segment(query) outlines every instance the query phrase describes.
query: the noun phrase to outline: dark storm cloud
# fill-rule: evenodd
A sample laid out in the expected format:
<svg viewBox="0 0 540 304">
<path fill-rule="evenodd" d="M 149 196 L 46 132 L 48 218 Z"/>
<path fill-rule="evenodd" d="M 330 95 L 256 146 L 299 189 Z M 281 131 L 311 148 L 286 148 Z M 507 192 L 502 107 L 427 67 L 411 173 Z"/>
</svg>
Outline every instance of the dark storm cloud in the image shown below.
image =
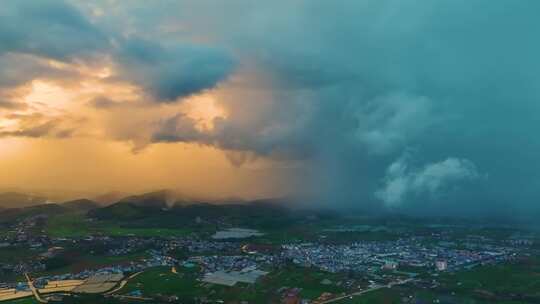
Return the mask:
<svg viewBox="0 0 540 304">
<path fill-rule="evenodd" d="M 212 88 L 221 83 L 219 101 L 228 111 L 227 118 L 214 120 L 214 130 L 204 132 L 195 128 L 196 120 L 174 113 L 154 124 L 156 130 L 151 140 L 157 142 L 193 142 L 216 146 L 239 154 L 265 156 L 288 162 L 301 161 L 308 171 L 298 192 L 323 202 L 335 202 L 345 206 L 380 206 L 386 204 L 416 212 L 447 214 L 478 214 L 511 210 L 517 215 L 540 210 L 535 201 L 540 197 L 540 137 L 534 135 L 540 121 L 540 41 L 538 37 L 540 1 L 456 0 L 452 1 L 344 0 L 340 1 L 303 1 L 231 2 L 199 1 L 119 2 L 101 6 L 102 17 L 89 18 L 61 2 L 10 2 L 0 10 L 0 53 L 15 52 L 66 60 L 102 53 L 109 55 L 118 67 L 120 76 L 141 86 L 157 101 L 168 102 Z M 13 82 L 17 82 L 22 73 L 12 72 Z M 93 106 L 104 108 L 112 105 L 104 101 Z M 230 79 L 231 72 L 243 80 Z M 252 157 L 237 157 L 240 162 Z"/>
<path fill-rule="evenodd" d="M 11 52 L 32 54 L 62 60 L 69 60 L 104 48 L 108 44 L 107 36 L 90 23 L 81 13 L 71 6 L 61 1 L 50 1 L 46 0 L 34 1 L 16 1 L 8 0 L 3 2 L 0 11 L 0 53 Z"/>
<path fill-rule="evenodd" d="M 234 65 L 234 61 L 225 51 L 215 48 L 199 46 L 176 44 L 165 47 L 154 42 L 140 39 L 128 39 L 122 43 L 116 57 L 122 68 L 122 72 L 125 78 L 133 80 L 144 87 L 160 101 L 173 101 L 177 98 L 191 95 L 213 87 L 232 72 Z"/>
<path fill-rule="evenodd" d="M 234 65 L 234 61 L 227 52 L 214 47 L 181 42 L 164 45 L 159 41 L 146 40 L 130 37 L 126 38 L 121 32 L 108 31 L 93 23 L 73 6 L 63 1 L 3 1 L 0 10 L 0 86 L 13 86 L 43 76 L 51 77 L 64 72 L 36 61 L 30 62 L 20 61 L 16 64 L 12 59 L 22 59 L 18 55 L 23 54 L 66 62 L 87 61 L 110 55 L 119 68 L 120 78 L 136 82 L 148 91 L 156 101 L 173 101 L 177 98 L 193 94 L 215 86 L 219 82 L 228 76 Z"/>
<path fill-rule="evenodd" d="M 377 204 L 384 201 L 384 191 L 392 181 L 387 169 L 412 148 L 414 163 L 404 175 L 408 187 L 397 206 L 443 214 L 460 213 L 505 212 L 510 205 L 516 214 L 540 209 L 535 202 L 538 198 L 540 137 L 534 136 L 540 112 L 540 58 L 540 41 L 537 37 L 540 21 L 536 16 L 540 3 L 536 1 L 475 1 L 314 1 L 276 2 L 209 10 L 211 3 L 184 4 L 198 20 L 178 10 L 180 17 L 192 23 L 193 35 L 208 33 L 271 78 L 271 88 L 256 88 L 272 91 L 271 106 L 263 113 L 254 113 L 256 119 L 248 120 L 234 114 L 262 101 L 256 98 L 243 98 L 241 103 L 233 95 L 223 101 L 231 111 L 229 118 L 219 122 L 210 143 L 226 148 L 249 151 L 264 155 L 272 155 L 274 151 L 287 151 L 278 154 L 304 158 L 315 173 L 306 178 L 305 192 L 315 192 L 322 200 L 342 202 L 351 206 Z M 430 177 L 441 186 L 425 188 L 415 181 L 433 168 L 448 169 L 450 173 Z M 165 19 L 171 15 L 161 11 L 154 16 Z M 200 140 L 180 135 L 178 140 Z M 208 143 L 207 135 L 201 135 L 200 141 Z M 475 174 L 486 178 L 471 178 Z"/>
</svg>

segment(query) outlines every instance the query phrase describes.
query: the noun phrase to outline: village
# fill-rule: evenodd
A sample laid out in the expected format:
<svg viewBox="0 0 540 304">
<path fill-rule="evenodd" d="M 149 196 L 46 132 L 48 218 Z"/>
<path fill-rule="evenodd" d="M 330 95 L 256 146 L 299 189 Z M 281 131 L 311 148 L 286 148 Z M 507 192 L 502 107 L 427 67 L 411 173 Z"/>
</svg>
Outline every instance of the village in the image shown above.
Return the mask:
<svg viewBox="0 0 540 304">
<path fill-rule="evenodd" d="M 69 294 L 99 294 L 106 296 L 145 298 L 145 294 L 139 290 L 133 290 L 123 296 L 118 293 L 134 276 L 157 267 L 168 267 L 172 273 L 177 273 L 179 269 L 196 269 L 195 279 L 201 284 L 216 285 L 228 287 L 260 284 L 262 278 L 292 265 L 307 269 L 317 269 L 327 274 L 355 273 L 354 278 L 340 282 L 340 294 L 324 292 L 312 303 L 321 303 L 364 291 L 413 282 L 419 283 L 418 274 L 437 276 L 439 272 L 452 272 L 484 265 L 509 262 L 522 254 L 521 249 L 533 245 L 529 239 L 513 239 L 502 242 L 483 237 L 469 236 L 463 239 L 449 240 L 447 236 L 435 234 L 428 236 L 406 236 L 394 241 L 360 241 L 347 243 L 333 244 L 322 238 L 320 242 L 300 242 L 269 245 L 258 243 L 256 237 L 263 234 L 252 230 L 245 236 L 236 234 L 243 229 L 228 230 L 210 237 L 193 235 L 180 237 L 146 237 L 134 236 L 120 237 L 99 235 L 74 238 L 55 238 L 28 232 L 33 226 L 30 221 L 16 227 L 16 233 L 5 237 L 0 242 L 2 248 L 25 248 L 35 254 L 13 263 L 1 262 L 0 267 L 3 274 L 11 273 L 15 278 L 23 275 L 27 279 L 20 281 L 8 281 L 0 283 L 0 301 L 29 297 L 54 302 Z M 96 265 L 80 271 L 46 274 L 49 263 L 69 253 L 71 248 L 85 248 L 89 253 L 101 256 L 112 261 L 103 266 Z M 300 294 L 301 287 L 281 285 L 278 289 L 284 300 L 294 303 L 293 298 L 303 303 L 310 303 L 309 299 L 301 299 Z M 320 285 L 334 284 L 330 279 L 322 279 Z"/>
</svg>

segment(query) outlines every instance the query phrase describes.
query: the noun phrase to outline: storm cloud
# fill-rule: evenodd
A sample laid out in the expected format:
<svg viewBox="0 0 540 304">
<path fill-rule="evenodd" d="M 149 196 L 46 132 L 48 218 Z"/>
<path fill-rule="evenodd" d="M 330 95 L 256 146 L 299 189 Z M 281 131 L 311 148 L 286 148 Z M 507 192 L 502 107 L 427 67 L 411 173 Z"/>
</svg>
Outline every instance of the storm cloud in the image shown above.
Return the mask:
<svg viewBox="0 0 540 304">
<path fill-rule="evenodd" d="M 168 47 L 164 47 L 153 42 L 140 39 L 129 39 L 124 41 L 116 54 L 116 59 L 120 63 L 123 77 L 130 79 L 140 84 L 160 101 L 174 101 L 179 97 L 185 97 L 213 87 L 219 82 L 224 79 L 233 71 L 234 61 L 228 53 L 217 48 L 189 45 L 176 44 Z"/>
<path fill-rule="evenodd" d="M 61 60 L 71 60 L 105 48 L 108 43 L 107 36 L 95 27 L 74 7 L 61 1 L 45 0 L 37 2 L 27 1 L 13 1 L 9 0 L 3 2 L 0 12 L 0 54 L 10 52 L 30 54 Z"/>
<path fill-rule="evenodd" d="M 143 142 L 142 146 L 157 143 L 192 143 L 216 147 L 231 155 L 250 155 L 246 157 L 234 157 L 236 165 L 245 165 L 257 158 L 269 159 L 285 167 L 298 168 L 302 180 L 295 180 L 295 195 L 309 201 L 336 206 L 365 208 L 389 206 L 407 212 L 426 211 L 441 214 L 480 214 L 487 209 L 503 211 L 512 206 L 515 213 L 539 212 L 540 138 L 535 136 L 540 112 L 540 51 L 538 1 L 449 1 L 345 0 L 341 1 L 277 1 L 258 3 L 239 1 L 220 3 L 213 1 L 106 2 L 44 2 L 45 9 L 41 10 L 31 3 L 12 1 L 0 13 L 0 65 L 6 53 L 20 53 L 63 61 L 91 60 L 99 53 L 112 62 L 116 73 L 111 81 L 123 80 L 141 88 L 145 93 L 143 102 L 163 106 L 176 105 L 197 94 L 210 94 L 227 114 L 212 118 L 212 129 L 197 128 L 197 120 L 176 109 L 144 121 L 144 140 L 134 132 L 114 138 Z M 26 81 L 22 75 L 34 78 L 49 72 L 22 74 L 16 69 L 0 80 L 10 85 Z M 116 104 L 112 99 L 93 105 L 104 110 Z M 29 21 L 21 29 L 9 25 L 26 16 Z"/>
<path fill-rule="evenodd" d="M 513 204 L 538 210 L 534 202 L 539 195 L 535 188 L 539 180 L 536 151 L 540 149 L 540 141 L 530 134 L 537 124 L 536 114 L 540 112 L 539 61 L 540 42 L 536 37 L 539 24 L 533 12 L 539 5 L 535 1 L 513 2 L 472 1 L 414 2 L 392 1 L 342 1 L 338 3 L 319 1 L 237 6 L 228 10 L 206 10 L 210 5 L 185 4 L 211 20 L 205 25 L 189 20 L 217 39 L 220 44 L 230 47 L 261 75 L 263 85 L 256 81 L 244 81 L 234 93 L 225 92 L 223 102 L 230 110 L 229 118 L 220 122 L 210 142 L 225 149 L 253 151 L 259 155 L 305 159 L 315 174 L 306 180 L 304 191 L 316 193 L 316 197 L 352 206 L 389 201 L 380 191 L 381 181 L 388 180 L 387 168 L 407 150 L 414 149 L 420 172 L 409 173 L 407 187 L 399 198 L 401 207 L 418 206 L 419 196 L 404 194 L 412 192 L 434 193 L 443 188 L 456 187 L 452 198 L 430 194 L 421 198 L 423 205 L 442 204 L 438 212 L 443 214 L 460 209 L 462 213 L 475 212 L 487 205 L 495 209 Z M 467 186 L 456 186 L 476 175 L 477 171 L 490 176 Z M 256 104 L 265 109 L 243 116 L 243 107 L 252 108 Z M 179 140 L 198 140 L 178 129 Z M 448 173 L 432 174 L 435 169 L 449 169 Z M 201 135 L 200 142 L 209 142 L 208 135 Z"/>
<path fill-rule="evenodd" d="M 4 2 L 0 11 L 0 77 L 0 85 L 17 85 L 33 79 L 63 73 L 58 68 L 38 61 L 31 63 L 25 62 L 25 58 L 16 57 L 12 54 L 24 54 L 44 59 L 51 59 L 63 62 L 84 62 L 88 64 L 110 57 L 117 65 L 119 77 L 133 81 L 142 86 L 157 101 L 173 101 L 177 98 L 187 96 L 213 87 L 230 73 L 234 66 L 234 59 L 224 50 L 189 42 L 164 45 L 159 41 L 153 41 L 139 38 L 136 34 L 126 35 L 120 31 L 108 31 L 93 23 L 74 6 L 64 1 L 46 0 L 37 2 L 8 0 Z M 20 62 L 17 67 L 13 67 L 14 59 Z"/>
</svg>

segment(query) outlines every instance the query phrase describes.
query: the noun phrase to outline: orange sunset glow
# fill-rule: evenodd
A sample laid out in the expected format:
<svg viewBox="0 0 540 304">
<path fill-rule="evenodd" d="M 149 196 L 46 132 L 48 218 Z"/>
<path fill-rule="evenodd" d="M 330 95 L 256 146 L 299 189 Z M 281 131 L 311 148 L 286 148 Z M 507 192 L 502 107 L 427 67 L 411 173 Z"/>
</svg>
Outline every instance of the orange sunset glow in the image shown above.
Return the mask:
<svg viewBox="0 0 540 304">
<path fill-rule="evenodd" d="M 0 185 L 7 189 L 23 189 L 43 191 L 49 189 L 72 189 L 67 196 L 93 195 L 110 191 L 139 192 L 160 189 L 174 189 L 203 197 L 257 197 L 272 196 L 275 190 L 281 191 L 284 184 L 263 182 L 284 169 L 272 169 L 271 161 L 263 158 L 250 158 L 250 164 L 239 166 L 231 162 L 229 156 L 240 153 L 212 146 L 212 140 L 201 143 L 189 138 L 179 142 L 153 143 L 152 135 L 161 123 L 178 115 L 184 118 L 181 127 L 191 126 L 194 132 L 211 137 L 216 127 L 216 121 L 228 119 L 230 109 L 220 99 L 224 96 L 213 92 L 227 90 L 227 82 L 217 88 L 178 97 L 174 102 L 160 103 L 139 84 L 119 79 L 114 67 L 92 63 L 66 62 L 57 60 L 29 57 L 52 69 L 72 75 L 65 77 L 48 77 L 44 75 L 4 90 L 3 94 L 9 102 L 18 106 L 13 108 L 0 109 L 0 163 L 2 170 Z"/>
<path fill-rule="evenodd" d="M 78 71 L 80 79 L 36 79 L 10 90 L 10 100 L 21 105 L 20 109 L 1 112 L 0 129 L 8 134 L 0 139 L 0 161 L 4 174 L 0 174 L 0 183 L 7 188 L 27 187 L 36 190 L 69 188 L 81 193 L 98 193 L 110 191 L 146 191 L 163 188 L 178 189 L 190 193 L 208 197 L 231 196 L 259 197 L 272 194 L 277 185 L 264 185 L 256 180 L 267 179 L 272 170 L 251 169 L 256 163 L 243 167 L 234 166 L 228 159 L 226 151 L 197 143 L 173 143 L 151 144 L 149 134 L 158 122 L 168 118 L 174 113 L 185 116 L 197 131 L 203 133 L 213 133 L 216 119 L 226 120 L 228 115 L 224 105 L 209 91 L 188 96 L 174 103 L 156 104 L 147 101 L 142 88 L 127 82 L 107 82 L 109 75 L 90 69 L 71 66 L 67 63 L 52 63 L 54 67 Z M 45 133 L 38 136 L 28 135 L 17 136 L 26 131 Z M 101 67 L 99 71 L 110 71 Z"/>
</svg>

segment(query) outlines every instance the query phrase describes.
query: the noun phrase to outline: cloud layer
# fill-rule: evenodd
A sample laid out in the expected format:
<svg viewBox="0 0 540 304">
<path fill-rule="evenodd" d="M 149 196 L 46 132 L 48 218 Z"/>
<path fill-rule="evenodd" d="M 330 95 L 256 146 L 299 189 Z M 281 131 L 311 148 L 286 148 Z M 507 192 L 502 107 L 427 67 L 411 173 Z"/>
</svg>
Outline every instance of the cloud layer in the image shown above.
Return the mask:
<svg viewBox="0 0 540 304">
<path fill-rule="evenodd" d="M 461 182 L 473 180 L 479 178 L 479 174 L 474 164 L 470 161 L 466 159 L 448 158 L 443 161 L 428 164 L 420 169 L 409 168 L 407 161 L 407 157 L 402 157 L 390 165 L 387 170 L 383 188 L 375 192 L 375 196 L 383 201 L 390 207 L 396 207 L 403 203 L 407 196 L 413 195 L 417 198 L 421 198 L 426 195 L 433 197 L 444 195 L 444 192 L 449 190 L 448 187 L 455 187 Z"/>
<path fill-rule="evenodd" d="M 538 123 L 540 88 L 540 41 L 535 30 L 540 24 L 535 12 L 540 8 L 538 1 L 493 2 L 488 0 L 431 2 L 425 1 L 370 0 L 333 2 L 323 1 L 276 1 L 256 4 L 245 1 L 223 4 L 207 1 L 116 2 L 103 0 L 89 3 L 85 1 L 42 1 L 39 5 L 25 1 L 7 1 L 0 13 L 0 120 L 0 132 L 3 136 L 78 137 L 130 143 L 138 153 L 155 144 L 174 143 L 215 147 L 230 157 L 236 166 L 249 166 L 262 158 L 274 168 L 291 168 L 298 172 L 267 181 L 286 179 L 295 185 L 294 194 L 310 201 L 348 207 L 369 208 L 390 205 L 414 212 L 427 206 L 439 206 L 434 212 L 481 213 L 487 209 L 503 211 L 511 205 L 518 212 L 540 211 L 534 201 L 538 198 L 540 138 L 533 135 Z M 43 101 L 28 97 L 45 83 L 49 86 L 40 93 L 58 87 L 63 91 Z M 400 157 L 413 150 L 414 159 Z M 489 175 L 489 179 L 479 178 L 480 173 Z"/>
</svg>

